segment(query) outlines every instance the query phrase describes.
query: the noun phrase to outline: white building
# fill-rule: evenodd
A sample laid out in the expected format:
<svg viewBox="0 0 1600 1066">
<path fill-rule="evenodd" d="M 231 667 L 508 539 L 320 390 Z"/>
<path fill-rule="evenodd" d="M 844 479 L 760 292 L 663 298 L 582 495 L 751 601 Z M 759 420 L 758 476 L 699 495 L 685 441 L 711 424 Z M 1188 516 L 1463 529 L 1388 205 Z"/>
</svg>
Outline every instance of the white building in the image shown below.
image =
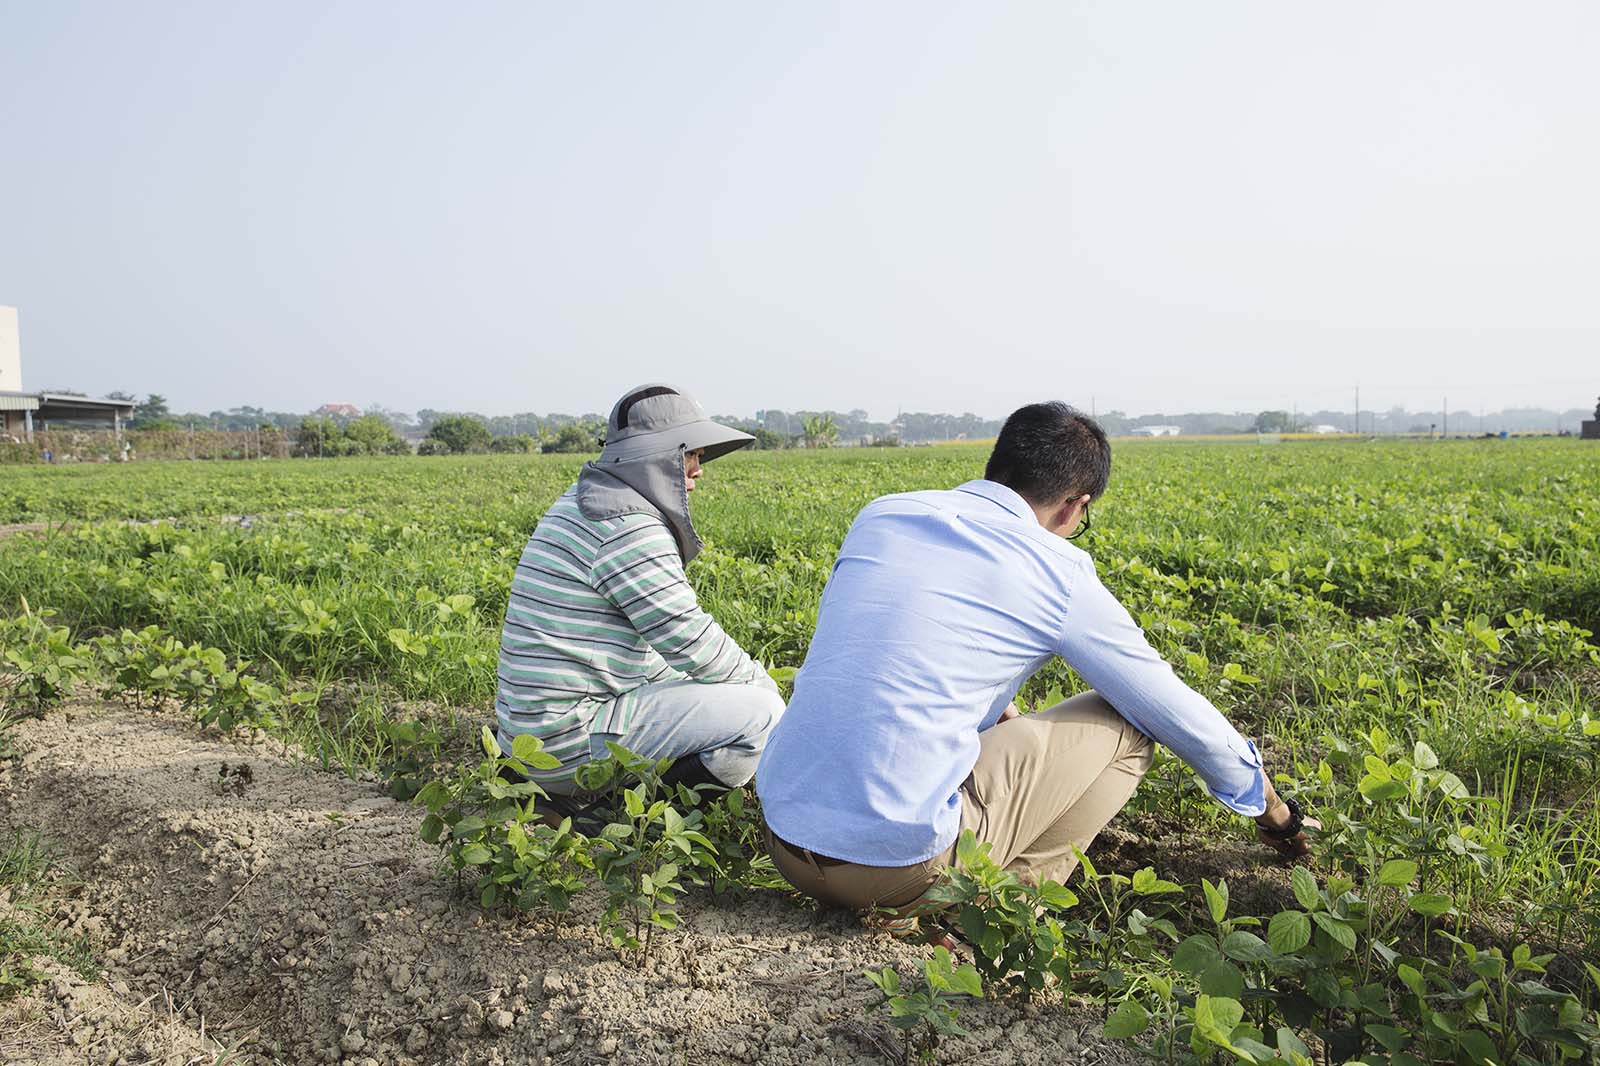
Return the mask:
<svg viewBox="0 0 1600 1066">
<path fill-rule="evenodd" d="M 1177 436 L 1181 434 L 1181 427 L 1174 425 L 1149 425 L 1137 427 L 1131 430 L 1131 435 L 1152 437 Z"/>
<path fill-rule="evenodd" d="M 20 345 L 17 308 L 0 305 L 0 392 L 22 392 Z"/>
</svg>

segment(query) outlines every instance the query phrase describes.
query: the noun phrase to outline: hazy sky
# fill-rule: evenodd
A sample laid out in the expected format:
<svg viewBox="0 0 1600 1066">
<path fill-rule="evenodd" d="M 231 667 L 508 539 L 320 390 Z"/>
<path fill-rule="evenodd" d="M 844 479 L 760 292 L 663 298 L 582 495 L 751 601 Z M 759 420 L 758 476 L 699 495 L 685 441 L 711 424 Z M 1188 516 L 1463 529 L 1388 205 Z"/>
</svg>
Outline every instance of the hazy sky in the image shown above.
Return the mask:
<svg viewBox="0 0 1600 1066">
<path fill-rule="evenodd" d="M 603 410 L 630 383 L 671 379 L 720 412 L 771 406 L 970 411 L 991 416 L 1046 396 L 1131 411 L 1347 406 L 1359 381 L 1364 407 L 1586 406 L 1600 383 L 1600 4 L 1572 3 L 889 3 L 694 3 L 100 2 L 0 0 L 0 303 L 19 306 L 27 384 L 161 393 L 185 410 L 252 404 L 299 411 L 327 401 L 500 411 Z"/>
</svg>

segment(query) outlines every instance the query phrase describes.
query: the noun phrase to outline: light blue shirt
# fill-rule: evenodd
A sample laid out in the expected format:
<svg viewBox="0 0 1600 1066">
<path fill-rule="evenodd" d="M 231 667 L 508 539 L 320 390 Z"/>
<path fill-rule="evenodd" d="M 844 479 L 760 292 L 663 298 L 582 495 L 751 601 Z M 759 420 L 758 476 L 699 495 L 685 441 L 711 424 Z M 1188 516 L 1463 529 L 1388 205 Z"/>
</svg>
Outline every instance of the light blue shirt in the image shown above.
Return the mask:
<svg viewBox="0 0 1600 1066">
<path fill-rule="evenodd" d="M 1042 527 L 1024 498 L 999 483 L 977 479 L 949 491 L 921 491 L 878 498 L 860 512 L 843 544 L 822 599 L 815 634 L 788 707 L 763 753 L 755 781 L 769 827 L 784 841 L 820 854 L 867 865 L 903 866 L 933 858 L 948 849 L 960 833 L 961 785 L 977 762 L 980 732 L 994 726 L 1023 683 L 1053 656 L 1060 656 L 1131 723 L 1191 765 L 1220 803 L 1243 815 L 1263 813 L 1265 781 L 1258 752 L 1209 701 L 1180 680 L 1100 580 L 1089 555 Z"/>
</svg>

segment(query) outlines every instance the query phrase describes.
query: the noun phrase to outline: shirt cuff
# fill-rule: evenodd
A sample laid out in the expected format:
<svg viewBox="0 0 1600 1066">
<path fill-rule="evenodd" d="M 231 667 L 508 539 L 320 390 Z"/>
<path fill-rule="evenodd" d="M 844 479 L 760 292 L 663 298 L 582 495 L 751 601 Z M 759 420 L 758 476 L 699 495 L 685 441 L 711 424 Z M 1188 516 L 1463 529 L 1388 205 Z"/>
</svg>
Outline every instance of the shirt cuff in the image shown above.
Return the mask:
<svg viewBox="0 0 1600 1066">
<path fill-rule="evenodd" d="M 1239 760 L 1239 765 L 1226 775 L 1234 785 L 1226 790 L 1203 780 L 1208 793 L 1215 799 L 1233 812 L 1244 816 L 1256 817 L 1266 812 L 1265 795 L 1266 778 L 1259 753 L 1253 741 L 1244 739 L 1247 751 L 1240 751 L 1230 745 L 1230 749 Z M 1246 772 L 1251 772 L 1248 782 L 1242 782 Z M 1218 775 L 1220 781 L 1223 775 Z"/>
</svg>

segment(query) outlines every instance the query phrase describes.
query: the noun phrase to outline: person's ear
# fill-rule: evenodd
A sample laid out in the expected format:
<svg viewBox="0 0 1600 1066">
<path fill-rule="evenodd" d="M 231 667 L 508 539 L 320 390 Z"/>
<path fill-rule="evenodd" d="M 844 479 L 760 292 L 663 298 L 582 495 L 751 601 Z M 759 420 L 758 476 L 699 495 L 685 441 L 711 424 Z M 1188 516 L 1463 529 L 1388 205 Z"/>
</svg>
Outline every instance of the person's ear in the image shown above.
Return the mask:
<svg viewBox="0 0 1600 1066">
<path fill-rule="evenodd" d="M 1057 531 L 1067 526 L 1073 519 L 1073 512 L 1080 497 L 1074 496 L 1066 498 L 1057 509 L 1053 516 L 1052 528 Z"/>
</svg>

